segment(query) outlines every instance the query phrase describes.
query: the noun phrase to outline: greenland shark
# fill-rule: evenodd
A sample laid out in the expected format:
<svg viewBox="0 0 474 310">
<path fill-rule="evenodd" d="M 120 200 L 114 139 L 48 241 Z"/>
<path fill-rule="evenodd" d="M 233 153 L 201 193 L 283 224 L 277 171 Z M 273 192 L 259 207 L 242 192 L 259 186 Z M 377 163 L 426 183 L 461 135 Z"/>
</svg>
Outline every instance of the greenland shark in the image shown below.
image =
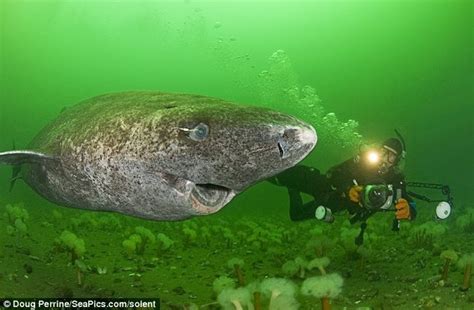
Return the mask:
<svg viewBox="0 0 474 310">
<path fill-rule="evenodd" d="M 106 94 L 91 98 L 63 110 L 58 117 L 41 130 L 25 150 L 14 150 L 0 153 L 0 164 L 7 164 L 15 166 L 20 178 L 43 197 L 56 204 L 68 207 L 117 212 L 147 219 L 171 221 L 215 213 L 224 207 L 238 194 L 257 182 L 277 174 L 295 165 L 309 154 L 316 144 L 317 138 L 314 128 L 292 116 L 264 108 L 241 105 L 206 96 L 146 91 L 134 91 Z"/>
</svg>

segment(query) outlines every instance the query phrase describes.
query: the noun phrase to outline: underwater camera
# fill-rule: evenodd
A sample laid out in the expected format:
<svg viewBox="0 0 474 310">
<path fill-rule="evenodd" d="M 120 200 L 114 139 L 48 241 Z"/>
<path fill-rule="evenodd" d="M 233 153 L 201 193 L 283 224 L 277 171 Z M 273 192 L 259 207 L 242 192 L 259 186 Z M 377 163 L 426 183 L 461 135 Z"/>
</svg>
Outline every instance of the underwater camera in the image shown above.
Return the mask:
<svg viewBox="0 0 474 310">
<path fill-rule="evenodd" d="M 391 184 L 377 184 L 375 185 L 368 185 L 364 187 L 361 199 L 362 206 L 368 210 L 375 211 L 393 210 L 393 206 L 394 202 L 401 198 L 402 189 Z M 406 192 L 411 196 L 417 199 L 432 203 L 437 202 L 438 203 L 435 210 L 436 219 L 441 220 L 445 220 L 450 216 L 453 204 L 453 199 L 449 187 L 445 185 L 429 183 L 413 182 L 409 182 L 405 184 L 408 187 L 413 187 L 433 189 L 441 189 L 442 193 L 447 198 L 439 200 L 434 200 L 425 196 L 410 191 Z"/>
<path fill-rule="evenodd" d="M 392 204 L 393 198 L 394 193 L 392 185 L 378 184 L 380 185 L 369 185 L 365 186 L 362 197 L 362 204 L 366 209 L 373 210 L 386 210 L 390 208 Z"/>
</svg>

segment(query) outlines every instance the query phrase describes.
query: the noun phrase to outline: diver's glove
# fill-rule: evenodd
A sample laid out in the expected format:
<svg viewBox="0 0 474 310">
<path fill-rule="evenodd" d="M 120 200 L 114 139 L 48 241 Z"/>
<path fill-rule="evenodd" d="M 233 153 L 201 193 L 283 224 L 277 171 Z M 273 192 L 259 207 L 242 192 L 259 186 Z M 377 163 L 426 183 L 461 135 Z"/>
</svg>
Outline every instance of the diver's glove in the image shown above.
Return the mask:
<svg viewBox="0 0 474 310">
<path fill-rule="evenodd" d="M 357 203 L 359 203 L 361 200 L 361 193 L 363 189 L 363 187 L 358 185 L 353 185 L 349 190 L 349 198 L 352 202 Z"/>
<path fill-rule="evenodd" d="M 407 200 L 402 198 L 401 198 L 399 199 L 398 199 L 395 206 L 396 210 L 396 219 L 399 220 L 410 220 L 411 218 L 410 206 Z"/>
</svg>

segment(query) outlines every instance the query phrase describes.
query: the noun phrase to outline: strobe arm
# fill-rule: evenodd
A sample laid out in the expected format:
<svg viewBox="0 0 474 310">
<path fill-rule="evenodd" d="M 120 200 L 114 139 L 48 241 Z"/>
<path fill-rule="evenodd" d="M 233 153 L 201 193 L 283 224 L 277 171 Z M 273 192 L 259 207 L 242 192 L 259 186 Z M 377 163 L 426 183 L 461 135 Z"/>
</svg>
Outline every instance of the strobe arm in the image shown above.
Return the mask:
<svg viewBox="0 0 474 310">
<path fill-rule="evenodd" d="M 451 195 L 450 187 L 448 185 L 432 183 L 414 182 L 407 182 L 406 185 L 408 187 L 424 188 L 431 189 L 436 189 L 441 190 L 442 194 L 446 196 L 448 202 L 452 205 L 453 203 L 453 198 Z M 426 196 L 415 193 L 411 191 L 406 192 L 415 198 L 425 201 L 430 202 L 440 202 L 445 200 L 434 200 Z"/>
</svg>

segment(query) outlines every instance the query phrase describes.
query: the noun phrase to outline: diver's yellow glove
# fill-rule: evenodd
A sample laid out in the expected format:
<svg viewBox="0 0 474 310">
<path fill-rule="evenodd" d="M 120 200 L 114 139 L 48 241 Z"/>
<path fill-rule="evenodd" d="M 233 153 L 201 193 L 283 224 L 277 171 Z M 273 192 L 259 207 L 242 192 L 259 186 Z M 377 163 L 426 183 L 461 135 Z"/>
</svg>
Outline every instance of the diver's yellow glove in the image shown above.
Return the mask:
<svg viewBox="0 0 474 310">
<path fill-rule="evenodd" d="M 408 201 L 405 199 L 402 198 L 398 199 L 395 206 L 396 210 L 396 219 L 399 220 L 409 220 L 411 219 L 411 215 L 410 208 Z"/>
<path fill-rule="evenodd" d="M 354 186 L 352 186 L 349 190 L 349 198 L 352 202 L 359 203 L 361 200 L 361 193 L 364 187 L 356 185 Z"/>
</svg>

